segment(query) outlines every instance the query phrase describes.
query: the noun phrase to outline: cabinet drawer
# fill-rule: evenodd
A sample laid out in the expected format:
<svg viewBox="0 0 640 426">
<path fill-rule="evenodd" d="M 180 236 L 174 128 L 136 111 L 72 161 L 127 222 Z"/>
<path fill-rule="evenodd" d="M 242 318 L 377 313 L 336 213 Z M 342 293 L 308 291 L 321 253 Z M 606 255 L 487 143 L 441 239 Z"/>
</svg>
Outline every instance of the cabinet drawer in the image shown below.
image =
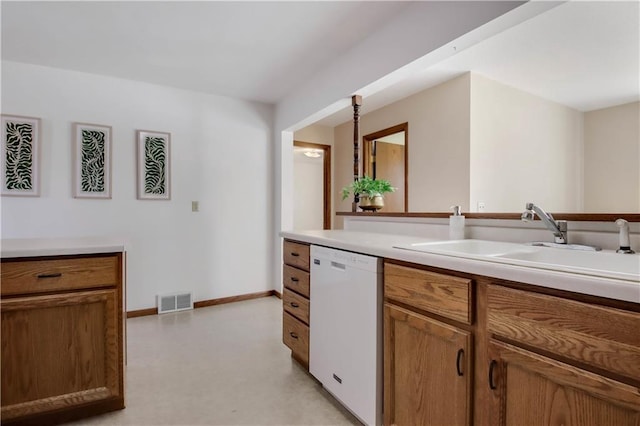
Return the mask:
<svg viewBox="0 0 640 426">
<path fill-rule="evenodd" d="M 294 356 L 306 366 L 308 366 L 309 360 L 309 327 L 290 315 L 286 312 L 283 312 L 283 343 L 291 349 Z"/>
<path fill-rule="evenodd" d="M 285 288 L 283 292 L 283 304 L 284 310 L 288 312 L 292 315 L 304 322 L 305 324 L 309 324 L 309 300 Z"/>
<path fill-rule="evenodd" d="M 471 325 L 471 280 L 388 263 L 385 263 L 384 272 L 384 294 L 386 299 L 398 302 L 448 318 Z"/>
<path fill-rule="evenodd" d="M 40 293 L 64 290 L 71 290 L 110 286 L 115 286 L 119 281 L 118 255 L 96 257 L 32 260 L 2 261 L 0 275 L 2 284 L 1 289 L 2 296 L 11 295 Z"/>
<path fill-rule="evenodd" d="M 288 288 L 308 298 L 310 293 L 310 273 L 287 265 L 283 265 L 283 285 Z"/>
<path fill-rule="evenodd" d="M 640 375 L 640 314 L 591 304 L 494 285 L 489 285 L 488 290 L 488 325 L 490 333 L 524 344 L 624 376 L 637 379 Z"/>
<path fill-rule="evenodd" d="M 310 250 L 309 245 L 285 240 L 283 248 L 283 253 L 284 263 L 293 266 L 297 267 L 306 271 L 309 271 L 309 266 Z"/>
</svg>

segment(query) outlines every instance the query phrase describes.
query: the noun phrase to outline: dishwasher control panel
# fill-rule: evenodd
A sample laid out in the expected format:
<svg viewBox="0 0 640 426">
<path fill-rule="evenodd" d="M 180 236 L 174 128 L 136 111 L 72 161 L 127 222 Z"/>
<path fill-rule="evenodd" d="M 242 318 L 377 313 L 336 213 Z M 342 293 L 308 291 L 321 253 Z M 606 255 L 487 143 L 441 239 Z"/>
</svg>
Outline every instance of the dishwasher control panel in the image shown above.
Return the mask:
<svg viewBox="0 0 640 426">
<path fill-rule="evenodd" d="M 360 269 L 377 272 L 380 268 L 382 260 L 379 258 L 367 255 L 318 246 L 312 245 L 311 248 L 311 257 L 313 260 L 314 265 L 321 265 L 321 262 L 325 261 L 333 262 Z"/>
</svg>

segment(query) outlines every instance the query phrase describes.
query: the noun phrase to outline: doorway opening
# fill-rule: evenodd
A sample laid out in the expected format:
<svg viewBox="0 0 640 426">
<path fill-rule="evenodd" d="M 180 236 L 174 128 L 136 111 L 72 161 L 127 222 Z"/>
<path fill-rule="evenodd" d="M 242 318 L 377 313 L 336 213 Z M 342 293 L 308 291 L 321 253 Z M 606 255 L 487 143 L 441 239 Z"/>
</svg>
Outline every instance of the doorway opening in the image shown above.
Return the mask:
<svg viewBox="0 0 640 426">
<path fill-rule="evenodd" d="M 294 230 L 309 229 L 331 229 L 331 146 L 294 140 Z"/>
</svg>

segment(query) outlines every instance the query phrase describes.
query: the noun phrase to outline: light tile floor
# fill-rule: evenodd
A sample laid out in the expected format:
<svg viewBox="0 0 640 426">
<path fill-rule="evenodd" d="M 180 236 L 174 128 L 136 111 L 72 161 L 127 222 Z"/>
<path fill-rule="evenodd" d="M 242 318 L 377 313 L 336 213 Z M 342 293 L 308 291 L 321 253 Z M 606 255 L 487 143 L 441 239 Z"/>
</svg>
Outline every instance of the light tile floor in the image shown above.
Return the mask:
<svg viewBox="0 0 640 426">
<path fill-rule="evenodd" d="M 335 425 L 359 425 L 358 420 L 336 402 L 306 371 L 290 358 L 290 352 L 282 342 L 282 314 L 281 301 L 274 297 L 265 298 L 175 313 L 129 319 L 127 323 L 128 361 L 126 368 L 126 409 L 72 423 L 76 425 Z"/>
</svg>

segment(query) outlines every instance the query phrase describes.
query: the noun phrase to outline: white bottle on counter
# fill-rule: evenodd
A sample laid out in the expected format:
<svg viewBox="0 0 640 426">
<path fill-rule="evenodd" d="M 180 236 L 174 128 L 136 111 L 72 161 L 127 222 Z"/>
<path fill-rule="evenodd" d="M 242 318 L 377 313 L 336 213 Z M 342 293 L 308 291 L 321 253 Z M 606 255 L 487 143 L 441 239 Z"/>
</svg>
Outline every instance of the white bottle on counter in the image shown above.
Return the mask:
<svg viewBox="0 0 640 426">
<path fill-rule="evenodd" d="M 450 216 L 449 229 L 449 240 L 458 240 L 465 239 L 465 217 L 461 213 L 461 206 L 450 206 L 453 210 L 453 215 Z"/>
</svg>

